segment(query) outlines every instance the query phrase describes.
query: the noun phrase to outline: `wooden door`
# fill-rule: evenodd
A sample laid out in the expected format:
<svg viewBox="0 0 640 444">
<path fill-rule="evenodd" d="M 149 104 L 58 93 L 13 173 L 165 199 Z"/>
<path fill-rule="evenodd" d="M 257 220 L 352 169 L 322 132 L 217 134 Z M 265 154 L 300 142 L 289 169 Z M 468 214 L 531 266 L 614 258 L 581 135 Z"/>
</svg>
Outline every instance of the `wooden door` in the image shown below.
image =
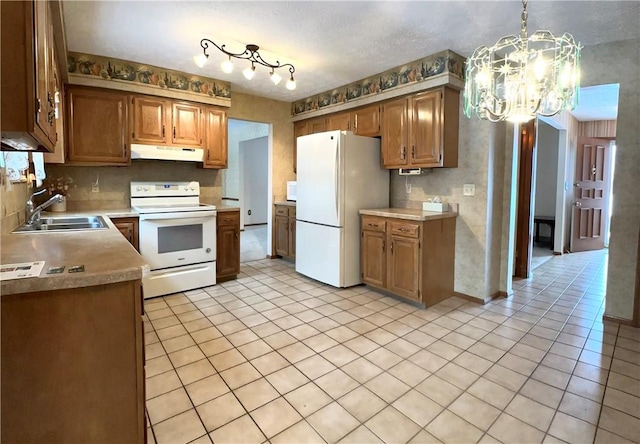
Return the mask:
<svg viewBox="0 0 640 444">
<path fill-rule="evenodd" d="M 442 166 L 442 135 L 441 128 L 442 92 L 437 90 L 415 95 L 411 101 L 410 134 L 411 153 L 410 157 L 412 166 L 419 167 L 433 167 Z"/>
<path fill-rule="evenodd" d="M 221 278 L 232 275 L 237 275 L 239 272 L 240 255 L 239 240 L 239 228 L 234 225 L 225 225 L 219 227 L 217 231 L 217 259 L 217 277 Z"/>
<path fill-rule="evenodd" d="M 362 278 L 364 283 L 380 287 L 386 287 L 386 277 L 387 272 L 386 263 L 386 232 L 363 230 L 361 242 L 361 262 Z"/>
<path fill-rule="evenodd" d="M 288 217 L 289 231 L 289 236 L 288 240 L 289 246 L 289 251 L 288 256 L 294 259 L 296 250 L 296 221 L 295 217 Z"/>
<path fill-rule="evenodd" d="M 327 130 L 326 119 L 325 117 L 318 117 L 320 118 L 311 119 L 309 122 L 309 134 L 314 134 L 324 132 Z"/>
<path fill-rule="evenodd" d="M 172 107 L 172 144 L 180 146 L 195 146 L 199 147 L 202 145 L 201 124 L 201 106 L 181 103 L 174 103 Z"/>
<path fill-rule="evenodd" d="M 370 137 L 380 136 L 380 106 L 378 105 L 371 106 L 356 110 L 351 113 L 351 120 L 354 125 L 354 130 L 355 134 Z"/>
<path fill-rule="evenodd" d="M 326 120 L 326 131 L 341 130 L 346 131 L 351 129 L 351 116 L 349 112 L 340 113 L 329 115 Z"/>
<path fill-rule="evenodd" d="M 609 187 L 611 170 L 610 163 L 610 142 L 606 140 L 579 137 L 577 146 L 574 183 L 574 199 L 571 230 L 571 251 L 575 252 L 600 249 L 604 248 L 605 229 L 608 218 Z"/>
<path fill-rule="evenodd" d="M 398 168 L 407 166 L 409 162 L 407 147 L 408 137 L 408 132 L 407 99 L 402 99 L 390 102 L 384 104 L 382 110 L 382 158 L 383 166 L 387 168 Z"/>
<path fill-rule="evenodd" d="M 67 90 L 68 103 L 67 107 L 68 137 L 68 161 L 72 163 L 93 164 L 126 165 L 130 164 L 130 155 L 128 151 L 125 137 L 126 131 L 126 94 L 115 91 L 93 88 L 69 86 Z"/>
<path fill-rule="evenodd" d="M 113 223 L 116 227 L 129 242 L 133 245 L 136 250 L 139 250 L 138 244 L 139 240 L 138 229 L 138 218 L 112 218 Z"/>
<path fill-rule="evenodd" d="M 204 168 L 228 168 L 228 148 L 227 125 L 227 112 L 223 109 L 212 107 L 206 107 L 204 111 L 205 115 L 204 121 L 205 123 L 205 139 L 204 147 L 205 151 Z"/>
<path fill-rule="evenodd" d="M 289 254 L 289 218 L 286 216 L 276 216 L 275 221 L 275 246 L 276 254 L 278 255 L 287 257 Z"/>
<path fill-rule="evenodd" d="M 293 171 L 297 173 L 297 139 L 298 137 L 310 134 L 309 129 L 308 121 L 299 121 L 294 123 L 294 136 L 293 159 Z"/>
<path fill-rule="evenodd" d="M 531 264 L 533 241 L 532 231 L 533 217 L 532 180 L 535 159 L 536 129 L 536 119 L 520 125 L 519 156 L 518 185 L 516 226 L 515 265 L 514 277 L 529 278 L 531 271 Z"/>
<path fill-rule="evenodd" d="M 53 92 L 49 87 L 49 77 L 50 65 L 48 47 L 54 43 L 48 40 L 50 33 L 50 29 L 51 24 L 49 10 L 49 4 L 45 1 L 34 1 L 35 52 L 36 94 L 36 112 L 35 119 L 38 127 L 50 141 L 55 142 L 50 136 L 53 123 L 53 119 L 50 113 L 53 108 Z"/>
<path fill-rule="evenodd" d="M 161 99 L 142 97 L 133 97 L 131 100 L 132 143 L 166 144 L 167 140 L 166 133 L 167 102 Z"/>
<path fill-rule="evenodd" d="M 419 301 L 419 291 L 418 270 L 420 269 L 419 256 L 419 239 L 405 237 L 394 235 L 390 235 L 390 248 L 388 256 L 388 289 L 392 292 L 404 297 Z"/>
</svg>

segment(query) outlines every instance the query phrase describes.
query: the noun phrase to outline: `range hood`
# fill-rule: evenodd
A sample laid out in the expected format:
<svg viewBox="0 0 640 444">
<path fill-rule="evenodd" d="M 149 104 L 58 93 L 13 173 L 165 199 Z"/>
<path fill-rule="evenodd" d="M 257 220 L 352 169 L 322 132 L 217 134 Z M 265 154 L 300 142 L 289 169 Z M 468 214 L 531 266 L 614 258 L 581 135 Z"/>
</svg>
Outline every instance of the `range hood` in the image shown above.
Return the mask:
<svg viewBox="0 0 640 444">
<path fill-rule="evenodd" d="M 131 160 L 142 159 L 165 160 L 182 161 L 203 162 L 204 156 L 204 150 L 201 148 L 186 148 L 171 146 L 162 146 L 135 144 L 131 144 Z"/>
</svg>

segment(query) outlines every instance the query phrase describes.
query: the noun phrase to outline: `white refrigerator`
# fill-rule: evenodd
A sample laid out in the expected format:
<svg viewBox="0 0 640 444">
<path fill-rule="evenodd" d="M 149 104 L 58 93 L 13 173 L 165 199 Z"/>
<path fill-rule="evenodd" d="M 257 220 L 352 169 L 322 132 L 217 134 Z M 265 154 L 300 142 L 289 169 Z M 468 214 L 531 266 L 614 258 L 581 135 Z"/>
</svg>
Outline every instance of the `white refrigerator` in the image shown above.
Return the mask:
<svg viewBox="0 0 640 444">
<path fill-rule="evenodd" d="M 296 260 L 295 267 L 297 272 L 321 282 L 337 287 L 348 287 L 361 283 L 360 260 L 360 227 L 359 210 L 367 208 L 386 208 L 389 204 L 389 171 L 381 167 L 380 139 L 358 136 L 346 131 L 331 131 L 298 137 L 297 142 Z"/>
</svg>

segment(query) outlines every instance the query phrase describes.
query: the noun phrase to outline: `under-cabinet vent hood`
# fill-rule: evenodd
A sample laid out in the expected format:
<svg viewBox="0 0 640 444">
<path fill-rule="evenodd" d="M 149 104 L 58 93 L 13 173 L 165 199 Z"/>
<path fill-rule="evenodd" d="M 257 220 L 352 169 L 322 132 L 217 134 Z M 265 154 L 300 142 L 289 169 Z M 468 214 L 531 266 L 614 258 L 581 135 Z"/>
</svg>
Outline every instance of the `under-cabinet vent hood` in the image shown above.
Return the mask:
<svg viewBox="0 0 640 444">
<path fill-rule="evenodd" d="M 180 161 L 202 162 L 204 158 L 204 150 L 201 148 L 186 148 L 170 146 L 162 146 L 135 144 L 131 144 L 131 160 L 140 159 L 169 160 Z"/>
</svg>

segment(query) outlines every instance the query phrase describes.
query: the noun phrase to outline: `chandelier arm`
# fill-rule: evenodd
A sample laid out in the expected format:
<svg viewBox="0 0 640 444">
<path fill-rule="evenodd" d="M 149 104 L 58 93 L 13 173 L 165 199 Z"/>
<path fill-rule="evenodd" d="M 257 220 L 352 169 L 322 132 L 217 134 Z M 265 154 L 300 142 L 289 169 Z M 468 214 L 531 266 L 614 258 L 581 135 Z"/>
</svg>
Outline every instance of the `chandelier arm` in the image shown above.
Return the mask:
<svg viewBox="0 0 640 444">
<path fill-rule="evenodd" d="M 528 38 L 527 37 L 527 18 L 528 14 L 526 9 L 527 5 L 527 0 L 522 0 L 523 10 L 521 16 L 521 37 L 524 39 Z"/>
<path fill-rule="evenodd" d="M 288 66 L 291 74 L 295 73 L 295 69 L 293 65 L 289 63 L 285 64 L 282 64 L 278 61 L 275 62 L 275 64 L 270 63 L 264 60 L 260 54 L 256 51 L 252 51 L 250 60 L 261 65 L 272 69 L 281 68 Z"/>
<path fill-rule="evenodd" d="M 226 50 L 224 44 L 220 46 L 211 40 L 206 38 L 203 38 L 200 43 L 204 51 L 204 53 L 208 58 L 207 50 L 210 44 L 214 46 L 219 50 L 228 56 L 237 58 L 242 59 L 251 60 L 251 52 L 247 49 L 240 53 L 234 53 Z"/>
</svg>

